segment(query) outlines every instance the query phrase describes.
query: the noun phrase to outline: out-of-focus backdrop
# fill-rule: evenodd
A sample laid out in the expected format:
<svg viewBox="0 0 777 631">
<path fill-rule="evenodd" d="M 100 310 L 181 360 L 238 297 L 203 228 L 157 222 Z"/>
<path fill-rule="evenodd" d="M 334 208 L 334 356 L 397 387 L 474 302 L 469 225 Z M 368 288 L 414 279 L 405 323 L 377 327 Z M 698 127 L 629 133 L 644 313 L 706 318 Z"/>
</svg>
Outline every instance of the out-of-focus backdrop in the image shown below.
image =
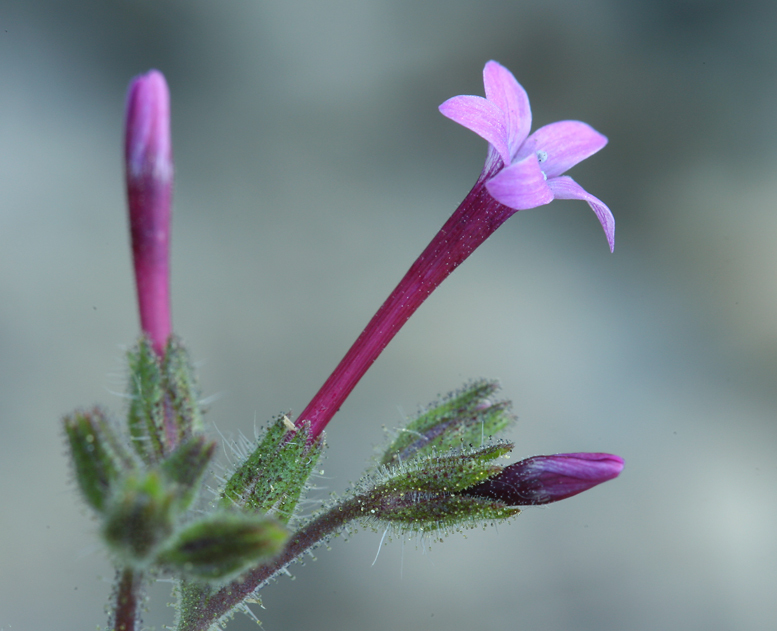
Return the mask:
<svg viewBox="0 0 777 631">
<path fill-rule="evenodd" d="M 264 591 L 265 610 L 255 608 L 267 631 L 298 630 L 738 630 L 771 629 L 777 616 L 777 387 L 777 4 L 770 0 L 589 0 L 205 1 L 5 0 L 0 11 L 0 627 L 3 631 L 80 630 L 103 624 L 113 576 L 95 536 L 96 523 L 75 494 L 59 424 L 62 413 L 99 402 L 122 413 L 123 351 L 138 334 L 120 162 L 125 89 L 131 77 L 154 66 L 164 72 L 171 88 L 176 179 L 173 250 L 174 324 L 200 364 L 204 395 L 220 394 L 208 418 L 225 437 L 245 433 L 280 411 L 300 412 L 389 291 L 473 184 L 482 166 L 487 143 L 438 114 L 437 105 L 456 94 L 482 94 L 481 67 L 491 58 L 508 66 L 530 94 L 535 126 L 567 118 L 584 120 L 609 137 L 609 146 L 570 172 L 580 184 L 609 204 L 617 218 L 616 251 L 610 255 L 601 228 L 586 203 L 569 201 L 518 213 L 433 295 L 369 372 L 331 424 L 320 498 L 358 478 L 384 431 L 473 376 L 499 377 L 518 414 L 515 457 L 567 451 L 611 451 L 627 459 L 621 478 L 554 506 L 528 509 L 511 524 L 455 536 L 428 549 L 416 540 L 387 544 L 373 566 L 381 535 L 363 531 L 333 546 Z M 146 624 L 159 630 L 171 621 L 169 583 L 154 586 Z M 230 629 L 251 629 L 255 623 L 239 615 Z"/>
</svg>

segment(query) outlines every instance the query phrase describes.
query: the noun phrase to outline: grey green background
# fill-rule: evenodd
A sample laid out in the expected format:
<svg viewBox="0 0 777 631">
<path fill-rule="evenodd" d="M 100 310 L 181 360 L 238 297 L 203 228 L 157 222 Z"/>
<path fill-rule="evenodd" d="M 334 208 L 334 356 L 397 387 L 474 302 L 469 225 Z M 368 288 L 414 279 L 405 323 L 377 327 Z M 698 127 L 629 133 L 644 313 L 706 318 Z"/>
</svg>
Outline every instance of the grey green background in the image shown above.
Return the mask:
<svg viewBox="0 0 777 631">
<path fill-rule="evenodd" d="M 384 433 L 431 399 L 475 376 L 499 377 L 518 414 L 516 457 L 566 451 L 611 451 L 627 459 L 622 478 L 560 504 L 526 511 L 508 526 L 456 535 L 428 550 L 416 540 L 387 545 L 372 566 L 381 534 L 359 532 L 264 591 L 266 610 L 256 610 L 266 629 L 613 631 L 771 629 L 777 614 L 777 460 L 777 179 L 777 5 L 770 1 L 526 1 L 81 1 L 5 0 L 0 9 L 0 623 L 1 631 L 78 630 L 104 625 L 112 572 L 94 535 L 97 525 L 75 495 L 58 423 L 62 413 L 98 402 L 122 411 L 122 351 L 137 334 L 120 161 L 124 94 L 131 77 L 154 66 L 166 73 L 172 92 L 176 183 L 173 249 L 174 323 L 200 364 L 204 394 L 215 395 L 209 418 L 223 435 L 233 436 L 282 411 L 299 412 L 421 249 L 469 190 L 483 163 L 486 142 L 441 116 L 436 107 L 451 95 L 482 92 L 481 67 L 492 57 L 509 67 L 529 92 L 536 126 L 565 118 L 584 120 L 609 137 L 610 145 L 571 172 L 582 185 L 609 204 L 617 218 L 616 251 L 611 255 L 593 213 L 581 202 L 561 202 L 517 214 L 434 294 L 380 358 L 331 424 L 321 497 L 355 480 Z M 170 619 L 168 584 L 155 586 L 147 626 L 159 629 Z M 257 628 L 239 615 L 231 629 Z"/>
</svg>

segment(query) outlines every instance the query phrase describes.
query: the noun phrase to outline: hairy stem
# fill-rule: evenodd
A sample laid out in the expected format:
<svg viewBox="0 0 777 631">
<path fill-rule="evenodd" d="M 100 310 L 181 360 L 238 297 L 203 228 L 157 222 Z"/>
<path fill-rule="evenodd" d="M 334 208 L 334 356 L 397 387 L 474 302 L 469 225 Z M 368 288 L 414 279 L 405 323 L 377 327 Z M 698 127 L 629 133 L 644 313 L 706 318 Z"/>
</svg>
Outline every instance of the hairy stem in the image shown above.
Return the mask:
<svg viewBox="0 0 777 631">
<path fill-rule="evenodd" d="M 204 602 L 193 603 L 196 598 L 186 597 L 187 585 L 182 586 L 183 593 L 178 631 L 205 631 L 213 624 L 282 571 L 297 558 L 351 521 L 369 514 L 371 509 L 377 506 L 381 499 L 371 492 L 356 496 L 332 508 L 315 519 L 306 526 L 292 535 L 281 553 L 269 563 L 255 568 L 213 594 L 204 597 Z M 188 588 L 192 596 L 198 591 L 203 594 L 202 588 L 192 585 Z"/>
<path fill-rule="evenodd" d="M 125 568 L 119 572 L 119 578 L 117 587 L 116 602 L 114 618 L 114 631 L 137 631 L 138 621 L 138 616 L 139 594 L 142 578 L 141 574 L 136 572 L 129 568 Z"/>
</svg>

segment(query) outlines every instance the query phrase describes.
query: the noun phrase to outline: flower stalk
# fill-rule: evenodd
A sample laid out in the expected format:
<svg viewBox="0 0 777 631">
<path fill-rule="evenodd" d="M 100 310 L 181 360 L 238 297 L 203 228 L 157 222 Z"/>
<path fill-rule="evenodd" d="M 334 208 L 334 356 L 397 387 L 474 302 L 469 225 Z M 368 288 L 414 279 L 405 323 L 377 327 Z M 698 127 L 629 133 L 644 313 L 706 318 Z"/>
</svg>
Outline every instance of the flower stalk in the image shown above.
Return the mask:
<svg viewBox="0 0 777 631">
<path fill-rule="evenodd" d="M 440 106 L 441 113 L 477 133 L 490 143 L 484 168 L 471 191 L 411 267 L 298 418 L 296 424 L 310 422 L 311 436 L 316 437 L 325 427 L 375 360 L 412 315 L 436 288 L 473 252 L 515 212 L 546 204 L 555 199 L 584 199 L 594 211 L 603 227 L 611 250 L 614 246 L 614 220 L 608 207 L 562 173 L 605 146 L 607 139 L 587 125 L 578 121 L 562 121 L 540 128 L 530 136 L 531 110 L 526 92 L 507 69 L 492 60 L 483 68 L 486 98 L 471 96 L 453 97 Z"/>
<path fill-rule="evenodd" d="M 495 167 L 490 171 L 484 171 L 475 186 L 414 263 L 368 324 L 327 380 L 298 418 L 297 425 L 309 420 L 312 436 L 319 435 L 375 360 L 407 321 L 433 291 L 479 246 L 516 211 L 494 200 L 486 190 L 485 183 Z"/>
</svg>

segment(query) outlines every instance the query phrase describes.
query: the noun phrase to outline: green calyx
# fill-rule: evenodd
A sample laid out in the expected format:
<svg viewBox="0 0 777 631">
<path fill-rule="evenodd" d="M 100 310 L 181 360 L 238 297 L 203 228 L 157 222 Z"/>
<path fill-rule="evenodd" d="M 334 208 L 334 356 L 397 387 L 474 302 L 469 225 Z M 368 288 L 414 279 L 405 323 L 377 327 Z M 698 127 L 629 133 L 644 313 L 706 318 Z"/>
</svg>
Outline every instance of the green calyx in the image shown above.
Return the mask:
<svg viewBox="0 0 777 631">
<path fill-rule="evenodd" d="M 103 537 L 112 549 L 129 565 L 139 565 L 145 563 L 152 553 L 173 532 L 175 517 L 174 505 L 176 500 L 176 495 L 158 471 L 150 471 L 143 474 L 139 473 L 125 477 L 121 486 L 115 492 L 107 509 L 103 529 Z"/>
<path fill-rule="evenodd" d="M 159 360 L 147 338 L 144 337 L 127 355 L 130 374 L 128 392 L 129 399 L 128 424 L 133 446 L 144 462 L 150 464 L 159 460 L 164 452 L 164 394 Z"/>
<path fill-rule="evenodd" d="M 178 446 L 158 467 L 168 483 L 173 488 L 177 503 L 176 509 L 181 512 L 189 508 L 196 497 L 199 485 L 203 478 L 214 454 L 217 445 L 215 441 L 210 441 L 202 436 L 193 436 Z"/>
<path fill-rule="evenodd" d="M 134 447 L 145 463 L 152 464 L 158 462 L 178 445 L 194 434 L 201 431 L 203 426 L 202 414 L 198 401 L 199 393 L 188 353 L 176 337 L 170 337 L 163 359 L 157 356 L 147 338 L 143 337 L 135 348 L 127 352 L 130 375 L 128 392 L 130 403 L 128 414 L 128 424 Z"/>
<path fill-rule="evenodd" d="M 104 413 L 98 407 L 86 412 L 77 412 L 64 418 L 64 425 L 77 482 L 84 498 L 89 505 L 99 512 L 103 512 L 114 489 L 121 477 L 134 469 L 135 463 L 121 441 L 120 436 L 112 426 Z"/>
<path fill-rule="evenodd" d="M 357 504 L 356 518 L 392 526 L 401 531 L 427 532 L 452 529 L 481 522 L 505 519 L 521 512 L 498 501 L 462 495 L 462 491 L 496 475 L 504 468 L 494 461 L 504 456 L 512 450 L 512 443 L 500 442 L 473 449 L 458 449 L 444 454 L 418 457 L 402 465 L 382 469 L 378 473 L 363 480 L 360 484 L 362 491 L 348 502 Z"/>
<path fill-rule="evenodd" d="M 283 523 L 288 523 L 298 502 L 302 492 L 323 448 L 323 436 L 310 439 L 309 424 L 297 429 L 284 415 L 269 426 L 254 450 L 238 467 L 223 487 L 221 504 L 226 507 L 235 506 L 245 511 L 270 513 Z"/>
<path fill-rule="evenodd" d="M 281 550 L 288 537 L 286 529 L 274 519 L 263 515 L 250 515 L 232 512 L 226 512 L 208 516 L 183 528 L 157 556 L 157 562 L 164 567 L 197 580 L 223 580 L 239 573 L 251 566 L 271 558 Z"/>
<path fill-rule="evenodd" d="M 379 464 L 384 465 L 398 464 L 434 453 L 439 453 L 464 446 L 476 447 L 505 429 L 515 421 L 508 401 L 492 402 L 491 397 L 500 389 L 496 381 L 477 380 L 450 394 L 441 400 L 432 404 L 421 414 L 402 429 L 380 459 Z"/>
<path fill-rule="evenodd" d="M 389 469 L 386 474 L 389 478 L 378 488 L 387 488 L 394 492 L 416 491 L 454 493 L 471 487 L 498 474 L 504 468 L 493 461 L 512 451 L 513 443 L 500 442 L 475 449 L 457 450 L 441 455 L 435 455 L 417 458 L 404 465 Z"/>
</svg>

